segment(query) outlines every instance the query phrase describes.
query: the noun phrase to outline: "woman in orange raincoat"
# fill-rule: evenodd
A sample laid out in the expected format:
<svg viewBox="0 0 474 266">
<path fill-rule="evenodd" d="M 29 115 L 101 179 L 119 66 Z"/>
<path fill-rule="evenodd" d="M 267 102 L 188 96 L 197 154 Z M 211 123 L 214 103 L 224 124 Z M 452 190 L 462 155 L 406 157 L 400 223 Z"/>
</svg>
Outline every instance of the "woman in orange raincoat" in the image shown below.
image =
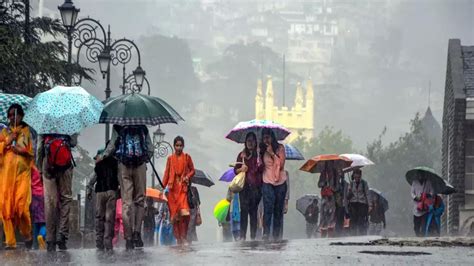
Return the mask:
<svg viewBox="0 0 474 266">
<path fill-rule="evenodd" d="M 193 162 L 191 156 L 183 152 L 184 144 L 184 140 L 180 135 L 174 139 L 175 153 L 168 157 L 165 171 L 163 181 L 164 186 L 167 187 L 168 193 L 168 202 L 171 220 L 174 234 L 177 240 L 178 245 L 187 244 L 187 234 L 190 217 L 190 209 L 187 196 L 190 182 L 195 173 Z"/>
<path fill-rule="evenodd" d="M 31 201 L 31 168 L 34 156 L 32 139 L 30 133 L 29 127 L 22 121 L 24 115 L 24 111 L 20 105 L 14 104 L 8 109 L 9 126 L 1 131 L 0 138 L 0 196 L 0 217 L 3 221 L 7 249 L 12 249 L 16 248 L 15 230 L 16 225 L 25 239 L 25 244 L 27 248 L 31 248 L 33 241 L 31 231 L 32 231 L 30 213 L 29 209 Z"/>
</svg>

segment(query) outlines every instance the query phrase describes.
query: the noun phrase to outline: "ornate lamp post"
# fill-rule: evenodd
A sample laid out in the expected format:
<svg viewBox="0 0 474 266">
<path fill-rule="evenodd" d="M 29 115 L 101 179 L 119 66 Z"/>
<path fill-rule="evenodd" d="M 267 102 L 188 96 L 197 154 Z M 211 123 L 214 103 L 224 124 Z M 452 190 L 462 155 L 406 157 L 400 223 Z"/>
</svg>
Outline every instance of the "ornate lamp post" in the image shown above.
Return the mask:
<svg viewBox="0 0 474 266">
<path fill-rule="evenodd" d="M 110 98 L 111 93 L 110 82 L 110 64 L 115 66 L 119 64 L 123 64 L 123 79 L 125 80 L 125 65 L 130 62 L 132 58 L 132 51 L 135 50 L 137 55 L 138 65 L 133 72 L 137 85 L 142 86 L 145 79 L 145 72 L 141 67 L 141 59 L 140 52 L 137 46 L 133 41 L 123 38 L 112 42 L 110 29 L 109 25 L 107 33 L 102 25 L 97 20 L 90 18 L 84 18 L 76 21 L 79 10 L 73 4 L 71 0 L 65 0 L 64 4 L 58 7 L 60 11 L 63 22 L 63 26 L 67 29 L 68 45 L 68 63 L 72 62 L 71 56 L 73 40 L 74 40 L 74 45 L 78 50 L 76 62 L 79 64 L 80 54 L 83 49 L 85 50 L 86 58 L 90 63 L 99 63 L 100 70 L 104 78 L 106 78 L 106 87 L 105 91 L 106 99 Z M 109 125 L 106 125 L 106 142 L 109 138 Z M 72 76 L 68 80 L 68 85 L 72 84 Z M 79 85 L 83 77 L 79 77 Z"/>
<path fill-rule="evenodd" d="M 160 126 L 158 126 L 157 130 L 153 132 L 154 155 L 152 159 L 153 165 L 155 162 L 155 158 L 158 159 L 166 157 L 173 152 L 173 148 L 171 144 L 168 142 L 164 140 L 165 133 L 161 130 Z M 153 172 L 152 185 L 154 188 L 155 186 L 155 177 Z"/>
</svg>

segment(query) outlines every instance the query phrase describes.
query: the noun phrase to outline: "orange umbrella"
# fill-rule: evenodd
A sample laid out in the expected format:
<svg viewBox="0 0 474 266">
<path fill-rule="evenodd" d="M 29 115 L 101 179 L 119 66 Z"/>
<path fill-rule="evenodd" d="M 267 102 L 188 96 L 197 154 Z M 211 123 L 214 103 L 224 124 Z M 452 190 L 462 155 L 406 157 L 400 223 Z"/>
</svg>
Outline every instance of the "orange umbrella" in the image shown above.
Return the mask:
<svg viewBox="0 0 474 266">
<path fill-rule="evenodd" d="M 168 201 L 167 198 L 164 193 L 158 190 L 159 189 L 147 188 L 146 191 L 146 196 L 149 197 L 153 198 L 155 201 L 160 202 L 166 202 Z"/>
<path fill-rule="evenodd" d="M 325 155 L 319 155 L 312 158 L 307 161 L 299 170 L 314 173 L 320 173 L 327 167 L 332 167 L 338 169 L 342 169 L 346 168 L 350 166 L 352 162 L 349 158 L 335 154 L 329 154 Z"/>
</svg>

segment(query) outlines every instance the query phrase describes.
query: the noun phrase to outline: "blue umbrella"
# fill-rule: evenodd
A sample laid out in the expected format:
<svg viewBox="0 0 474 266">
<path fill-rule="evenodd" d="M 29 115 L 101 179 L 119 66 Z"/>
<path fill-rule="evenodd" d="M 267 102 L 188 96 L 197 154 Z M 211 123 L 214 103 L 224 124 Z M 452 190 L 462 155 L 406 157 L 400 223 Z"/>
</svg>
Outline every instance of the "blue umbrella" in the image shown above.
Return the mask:
<svg viewBox="0 0 474 266">
<path fill-rule="evenodd" d="M 285 148 L 286 160 L 305 160 L 304 157 L 300 151 L 295 147 L 289 144 L 284 144 Z"/>
<path fill-rule="evenodd" d="M 32 99 L 31 98 L 21 94 L 12 94 L 0 93 L 0 122 L 8 122 L 7 113 L 8 108 L 13 104 L 19 104 L 24 108 L 22 109 L 26 110 L 29 103 Z"/>
<path fill-rule="evenodd" d="M 236 176 L 234 170 L 234 168 L 231 168 L 227 170 L 219 179 L 220 181 L 227 182 L 231 182 L 234 178 Z"/>
<path fill-rule="evenodd" d="M 57 86 L 51 90 L 38 94 L 31 102 L 26 112 L 24 121 L 32 127 L 39 134 L 57 134 L 72 135 L 78 133 L 85 128 L 98 123 L 103 109 L 103 104 L 97 99 L 81 87 L 67 87 Z"/>
</svg>

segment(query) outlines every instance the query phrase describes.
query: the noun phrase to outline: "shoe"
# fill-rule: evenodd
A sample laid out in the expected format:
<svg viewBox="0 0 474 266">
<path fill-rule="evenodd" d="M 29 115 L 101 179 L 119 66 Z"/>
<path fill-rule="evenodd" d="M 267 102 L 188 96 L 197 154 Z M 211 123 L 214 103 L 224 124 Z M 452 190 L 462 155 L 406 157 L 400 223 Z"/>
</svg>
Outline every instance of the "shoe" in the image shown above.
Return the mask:
<svg viewBox="0 0 474 266">
<path fill-rule="evenodd" d="M 103 251 L 104 249 L 104 245 L 101 243 L 96 243 L 96 247 L 98 251 Z"/>
<path fill-rule="evenodd" d="M 132 236 L 133 237 L 134 247 L 138 248 L 142 248 L 144 245 L 143 241 L 142 241 L 140 232 L 134 232 Z"/>
<path fill-rule="evenodd" d="M 31 250 L 33 245 L 33 238 L 27 241 L 25 241 L 25 248 L 29 250 Z"/>
<path fill-rule="evenodd" d="M 67 238 L 61 234 L 60 239 L 57 243 L 58 249 L 62 251 L 64 251 L 68 249 L 66 245 Z"/>
<path fill-rule="evenodd" d="M 269 235 L 263 235 L 262 238 L 263 241 L 269 241 Z"/>
<path fill-rule="evenodd" d="M 56 250 L 56 244 L 53 242 L 46 242 L 47 246 L 47 252 L 55 252 Z"/>
<path fill-rule="evenodd" d="M 43 250 L 46 249 L 46 243 L 42 235 L 38 235 L 37 240 L 38 244 L 38 248 Z"/>
<path fill-rule="evenodd" d="M 7 246 L 6 245 L 5 250 L 16 250 L 16 247 L 14 246 Z"/>
<path fill-rule="evenodd" d="M 126 240 L 126 250 L 133 250 L 134 248 L 134 244 L 132 240 Z"/>
</svg>

